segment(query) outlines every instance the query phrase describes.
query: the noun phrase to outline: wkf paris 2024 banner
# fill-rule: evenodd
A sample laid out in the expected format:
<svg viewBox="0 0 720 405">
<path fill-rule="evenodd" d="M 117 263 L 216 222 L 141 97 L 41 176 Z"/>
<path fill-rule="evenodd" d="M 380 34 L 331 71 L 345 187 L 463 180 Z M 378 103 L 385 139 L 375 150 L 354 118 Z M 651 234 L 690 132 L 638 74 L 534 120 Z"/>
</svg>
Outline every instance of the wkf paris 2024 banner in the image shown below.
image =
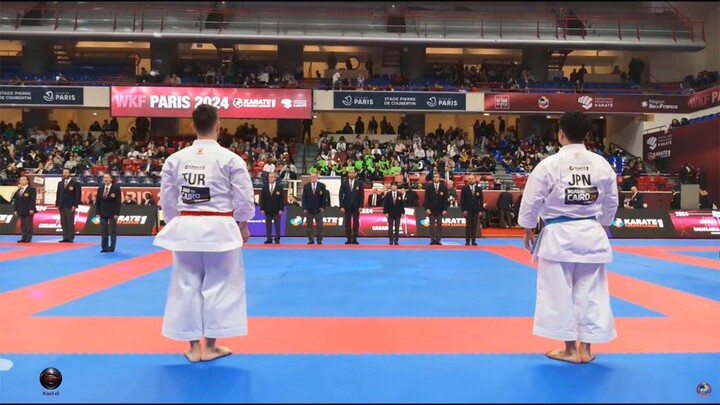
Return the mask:
<svg viewBox="0 0 720 405">
<path fill-rule="evenodd" d="M 162 117 L 189 118 L 196 107 L 202 104 L 208 104 L 216 107 L 220 118 L 265 119 L 308 119 L 312 117 L 312 90 L 306 89 L 245 88 L 177 87 L 113 86 L 111 90 L 111 115 L 117 117 Z"/>
<path fill-rule="evenodd" d="M 466 111 L 466 93 L 414 92 L 390 92 L 374 91 L 370 92 L 354 91 L 334 91 L 333 107 L 337 110 L 388 110 L 441 111 Z"/>
</svg>

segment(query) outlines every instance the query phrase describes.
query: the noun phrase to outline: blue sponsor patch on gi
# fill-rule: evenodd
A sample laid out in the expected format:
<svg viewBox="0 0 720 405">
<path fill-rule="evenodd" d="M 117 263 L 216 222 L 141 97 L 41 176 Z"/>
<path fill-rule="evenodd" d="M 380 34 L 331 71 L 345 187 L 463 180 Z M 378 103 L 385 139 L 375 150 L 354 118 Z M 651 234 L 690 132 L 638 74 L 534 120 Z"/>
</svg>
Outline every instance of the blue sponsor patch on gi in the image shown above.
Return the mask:
<svg viewBox="0 0 720 405">
<path fill-rule="evenodd" d="M 185 204 L 197 204 L 211 201 L 210 189 L 208 187 L 204 187 L 182 186 L 180 191 L 182 202 Z"/>
<path fill-rule="evenodd" d="M 597 187 L 570 187 L 565 189 L 565 205 L 589 205 L 593 204 L 597 201 L 599 196 L 599 192 Z"/>
</svg>

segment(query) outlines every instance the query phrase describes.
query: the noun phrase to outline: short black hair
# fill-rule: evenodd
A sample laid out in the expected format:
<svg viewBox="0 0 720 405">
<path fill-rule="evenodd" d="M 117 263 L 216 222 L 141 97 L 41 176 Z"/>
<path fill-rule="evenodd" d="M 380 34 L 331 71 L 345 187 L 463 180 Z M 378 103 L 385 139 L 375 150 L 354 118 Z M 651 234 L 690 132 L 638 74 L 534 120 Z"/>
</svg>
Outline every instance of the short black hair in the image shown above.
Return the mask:
<svg viewBox="0 0 720 405">
<path fill-rule="evenodd" d="M 20 175 L 18 178 L 18 181 L 23 178 L 25 178 L 28 182 L 29 184 L 29 178 L 28 176 L 23 174 L 24 175 Z"/>
<path fill-rule="evenodd" d="M 205 104 L 200 104 L 193 112 L 192 117 L 193 123 L 197 132 L 201 134 L 207 134 L 213 130 L 218 120 L 218 116 L 217 109 L 211 105 Z"/>
<path fill-rule="evenodd" d="M 567 138 L 572 143 L 582 143 L 590 130 L 590 122 L 586 115 L 579 111 L 569 111 L 562 115 L 559 120 L 559 126 Z"/>
<path fill-rule="evenodd" d="M 393 185 L 398 186 L 398 183 L 396 181 L 392 181 L 391 183 L 391 187 Z"/>
</svg>

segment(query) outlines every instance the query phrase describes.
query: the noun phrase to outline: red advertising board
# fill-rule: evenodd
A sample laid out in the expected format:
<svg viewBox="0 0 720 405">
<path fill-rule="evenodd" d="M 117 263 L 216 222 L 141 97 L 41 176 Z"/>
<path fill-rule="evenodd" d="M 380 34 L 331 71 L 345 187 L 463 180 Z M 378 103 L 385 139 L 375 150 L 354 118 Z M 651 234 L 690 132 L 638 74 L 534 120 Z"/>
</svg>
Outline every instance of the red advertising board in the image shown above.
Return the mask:
<svg viewBox="0 0 720 405">
<path fill-rule="evenodd" d="M 241 88 L 134 86 L 112 86 L 111 91 L 111 115 L 117 117 L 161 117 L 190 118 L 194 109 L 201 104 L 209 104 L 218 108 L 220 118 L 265 119 L 307 119 L 312 117 L 312 90 L 308 89 Z"/>
<path fill-rule="evenodd" d="M 716 86 L 696 93 L 688 97 L 688 112 L 693 112 L 713 107 L 720 105 L 720 86 Z"/>
<path fill-rule="evenodd" d="M 485 111 L 510 112 L 536 112 L 540 113 L 563 112 L 577 110 L 588 113 L 687 113 L 688 98 L 683 96 L 649 95 L 611 95 L 589 94 L 544 94 L 522 93 L 486 93 L 484 101 Z"/>
</svg>

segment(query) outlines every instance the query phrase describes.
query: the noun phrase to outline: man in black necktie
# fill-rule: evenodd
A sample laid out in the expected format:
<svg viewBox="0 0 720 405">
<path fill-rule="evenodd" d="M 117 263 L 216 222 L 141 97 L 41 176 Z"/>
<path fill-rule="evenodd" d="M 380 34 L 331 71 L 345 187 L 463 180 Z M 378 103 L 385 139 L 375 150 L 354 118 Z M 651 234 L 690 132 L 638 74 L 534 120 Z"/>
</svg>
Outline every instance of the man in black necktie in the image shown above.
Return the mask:
<svg viewBox="0 0 720 405">
<path fill-rule="evenodd" d="M 466 246 L 470 246 L 471 240 L 473 246 L 477 246 L 476 240 L 478 228 L 479 218 L 484 205 L 483 197 L 483 193 L 480 187 L 476 184 L 474 175 L 470 174 L 467 178 L 467 183 L 463 188 L 461 192 L 460 206 L 466 219 Z"/>
<path fill-rule="evenodd" d="M 381 207 L 383 204 L 383 198 L 382 189 L 378 188 L 374 190 L 374 191 L 368 198 L 368 205 L 371 207 Z"/>
<path fill-rule="evenodd" d="M 314 221 L 316 225 L 316 236 L 318 244 L 322 244 L 323 216 L 324 209 L 326 208 L 325 190 L 326 188 L 324 184 L 318 181 L 318 172 L 310 173 L 310 182 L 303 187 L 302 204 L 305 215 L 308 239 L 308 244 L 314 244 L 312 227 Z"/>
<path fill-rule="evenodd" d="M 78 182 L 71 178 L 71 174 L 70 169 L 63 169 L 62 179 L 57 188 L 56 201 L 56 205 L 60 212 L 61 224 L 63 235 L 63 239 L 59 242 L 64 243 L 71 243 L 74 241 L 75 233 L 74 218 L 76 209 L 81 204 L 81 186 Z"/>
<path fill-rule="evenodd" d="M 425 196 L 424 207 L 428 216 L 429 222 L 429 228 L 431 240 L 430 245 L 441 245 L 442 231 L 442 217 L 447 214 L 447 190 L 445 186 L 440 183 L 440 174 L 436 171 L 433 175 L 433 181 L 425 187 Z"/>
<path fill-rule="evenodd" d="M 348 169 L 348 179 L 342 182 L 339 193 L 340 209 L 344 216 L 345 228 L 347 240 L 344 244 L 359 244 L 357 239 L 359 231 L 359 226 L 360 210 L 363 206 L 364 194 L 363 182 L 357 179 L 357 171 L 353 168 Z"/>
<path fill-rule="evenodd" d="M 498 197 L 497 204 L 497 208 L 499 211 L 500 216 L 501 228 L 510 228 L 513 224 L 512 220 L 513 198 L 512 194 L 510 192 L 510 187 L 506 187 L 504 192 L 501 193 Z"/>
<path fill-rule="evenodd" d="M 281 230 L 280 219 L 284 206 L 284 201 L 282 195 L 282 185 L 276 184 L 277 176 L 275 172 L 268 173 L 268 184 L 263 186 L 259 200 L 259 204 L 262 214 L 265 215 L 266 231 L 266 239 L 265 244 L 272 244 L 272 227 L 273 221 L 275 228 L 275 243 L 280 244 L 280 228 Z"/>
<path fill-rule="evenodd" d="M 383 205 L 383 213 L 386 214 L 388 221 L 388 229 L 389 245 L 398 245 L 399 241 L 399 231 L 401 218 L 404 211 L 404 201 L 397 189 L 397 183 L 393 181 L 391 184 L 391 190 L 385 194 Z"/>
<path fill-rule="evenodd" d="M 29 185 L 29 181 L 27 175 L 21 175 L 18 179 L 18 189 L 13 197 L 13 202 L 14 214 L 19 217 L 21 226 L 21 239 L 16 242 L 18 243 L 30 243 L 33 235 L 33 218 L 36 211 L 36 189 Z"/>
<path fill-rule="evenodd" d="M 111 252 L 115 251 L 117 236 L 117 220 L 121 210 L 122 192 L 120 186 L 114 183 L 114 177 L 110 174 L 106 173 L 103 177 L 103 183 L 98 187 L 97 194 L 97 201 L 95 202 L 97 214 L 100 220 L 101 228 L 101 244 L 102 248 L 101 253 Z"/>
</svg>

